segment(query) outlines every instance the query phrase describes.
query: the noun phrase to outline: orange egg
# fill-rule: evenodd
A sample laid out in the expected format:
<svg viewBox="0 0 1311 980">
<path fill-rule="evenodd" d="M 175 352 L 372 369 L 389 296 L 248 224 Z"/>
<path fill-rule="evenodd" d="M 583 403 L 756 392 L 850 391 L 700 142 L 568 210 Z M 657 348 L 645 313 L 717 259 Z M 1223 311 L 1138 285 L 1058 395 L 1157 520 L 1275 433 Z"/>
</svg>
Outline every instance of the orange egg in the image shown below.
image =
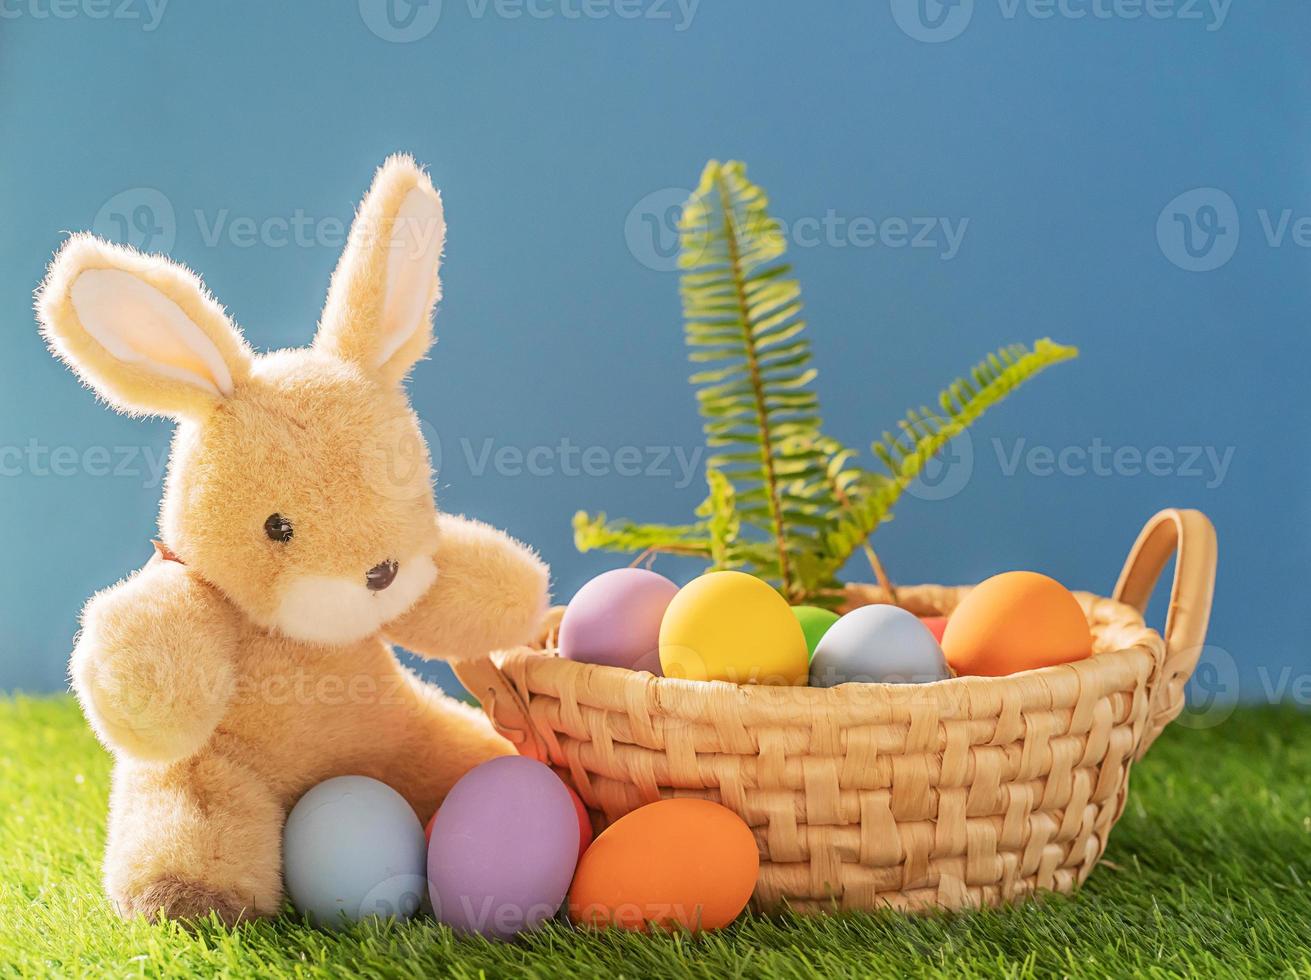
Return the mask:
<svg viewBox="0 0 1311 980">
<path fill-rule="evenodd" d="M 995 575 L 972 589 L 950 615 L 941 644 L 950 666 L 961 675 L 1001 676 L 1025 670 L 1075 661 L 1092 655 L 1092 638 L 1085 615 L 1071 592 L 1054 579 L 1034 572 L 1016 571 Z"/>
<path fill-rule="evenodd" d="M 578 864 L 569 898 L 569 916 L 576 924 L 646 931 L 652 925 L 663 927 L 681 926 L 694 931 L 720 928 L 732 922 L 744 909 L 754 889 L 759 869 L 759 854 L 753 834 L 737 814 L 719 804 L 699 799 L 675 798 L 646 805 L 622 817 L 597 837 Z"/>
</svg>

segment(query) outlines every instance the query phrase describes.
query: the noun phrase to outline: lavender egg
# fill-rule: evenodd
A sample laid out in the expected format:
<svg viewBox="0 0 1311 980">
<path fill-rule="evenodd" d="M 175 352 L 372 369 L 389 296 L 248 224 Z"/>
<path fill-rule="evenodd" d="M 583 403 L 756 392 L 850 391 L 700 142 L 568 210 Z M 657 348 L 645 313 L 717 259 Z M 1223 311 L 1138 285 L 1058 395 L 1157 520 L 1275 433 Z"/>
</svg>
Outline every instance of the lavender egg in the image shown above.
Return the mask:
<svg viewBox="0 0 1311 980">
<path fill-rule="evenodd" d="M 559 629 L 559 648 L 562 656 L 577 661 L 660 673 L 659 648 L 660 625 L 666 609 L 679 589 L 672 581 L 654 572 L 639 568 L 624 568 L 606 572 L 590 580 L 575 595 L 567 607 Z"/>
<path fill-rule="evenodd" d="M 578 816 L 568 789 L 550 768 L 532 759 L 508 755 L 485 762 L 462 777 L 451 790 L 436 815 L 428 855 L 428 885 L 435 917 L 459 932 L 507 940 L 554 917 L 564 900 L 578 860 L 580 832 Z"/>
</svg>

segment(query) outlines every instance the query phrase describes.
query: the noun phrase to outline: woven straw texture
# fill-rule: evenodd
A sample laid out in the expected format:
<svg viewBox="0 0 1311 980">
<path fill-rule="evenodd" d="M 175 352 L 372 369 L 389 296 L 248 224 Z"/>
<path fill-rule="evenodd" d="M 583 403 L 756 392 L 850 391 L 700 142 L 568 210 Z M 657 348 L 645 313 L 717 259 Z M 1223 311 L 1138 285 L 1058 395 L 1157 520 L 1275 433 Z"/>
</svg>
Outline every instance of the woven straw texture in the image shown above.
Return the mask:
<svg viewBox="0 0 1311 980">
<path fill-rule="evenodd" d="M 1000 678 L 964 677 L 922 685 L 847 684 L 832 689 L 764 687 L 688 681 L 563 660 L 547 651 L 522 648 L 456 669 L 497 726 L 522 752 L 550 763 L 577 789 L 600 828 L 645 803 L 673 796 L 708 797 L 736 811 L 754 831 L 762 859 L 753 905 L 764 911 L 785 904 L 803 911 L 886 906 L 907 909 L 1001 904 L 1043 889 L 1069 892 L 1090 874 L 1126 801 L 1130 766 L 1182 707 L 1183 685 L 1196 663 L 1209 613 L 1215 563 L 1214 532 L 1202 514 L 1167 510 L 1147 524 L 1127 563 L 1113 600 L 1076 592 L 1094 633 L 1093 658 Z M 1144 625 L 1142 611 L 1161 570 L 1177 549 L 1179 553 L 1165 638 Z M 918 614 L 949 613 L 968 589 L 928 585 L 898 589 L 898 603 Z M 852 586 L 847 597 L 850 606 L 888 600 L 876 587 Z"/>
</svg>

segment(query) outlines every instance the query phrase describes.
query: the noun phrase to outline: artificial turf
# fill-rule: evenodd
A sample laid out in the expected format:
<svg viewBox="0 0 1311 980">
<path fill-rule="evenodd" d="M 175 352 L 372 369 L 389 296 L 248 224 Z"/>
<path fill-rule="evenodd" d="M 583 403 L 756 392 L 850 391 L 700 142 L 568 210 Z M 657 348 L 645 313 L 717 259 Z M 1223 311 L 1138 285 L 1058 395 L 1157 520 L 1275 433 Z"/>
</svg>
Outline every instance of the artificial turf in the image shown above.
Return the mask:
<svg viewBox="0 0 1311 980">
<path fill-rule="evenodd" d="M 1130 799 L 1104 859 L 1081 892 L 1071 898 L 1052 896 L 1011 909 L 912 917 L 887 912 L 811 917 L 744 917 L 722 933 L 700 937 L 584 933 L 559 923 L 513 945 L 463 939 L 432 922 L 369 924 L 336 934 L 312 930 L 290 915 L 229 930 L 211 921 L 191 928 L 120 921 L 110 910 L 98 883 L 109 765 L 70 698 L 0 700 L 0 975 L 384 977 L 648 977 L 976 976 L 1311 975 L 1311 717 L 1290 708 L 1242 708 L 1199 729 L 1172 725 L 1133 772 Z"/>
</svg>

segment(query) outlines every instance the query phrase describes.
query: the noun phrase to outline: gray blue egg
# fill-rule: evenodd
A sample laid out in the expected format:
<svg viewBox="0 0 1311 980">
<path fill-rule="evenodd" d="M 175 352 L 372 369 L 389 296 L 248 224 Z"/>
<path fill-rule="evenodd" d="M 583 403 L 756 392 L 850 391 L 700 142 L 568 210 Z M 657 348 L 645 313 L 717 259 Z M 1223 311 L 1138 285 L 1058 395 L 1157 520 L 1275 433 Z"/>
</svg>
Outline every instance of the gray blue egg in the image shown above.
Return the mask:
<svg viewBox="0 0 1311 980">
<path fill-rule="evenodd" d="M 424 829 L 413 809 L 399 793 L 379 780 L 351 775 L 332 778 L 309 790 L 292 809 L 285 824 L 283 848 L 285 886 L 293 905 L 317 926 L 335 928 L 370 917 L 408 919 L 417 911 L 426 892 L 426 843 Z"/>
<path fill-rule="evenodd" d="M 948 679 L 951 673 L 941 647 L 926 625 L 914 614 L 895 606 L 880 604 L 860 607 L 845 614 L 824 633 L 817 646 L 810 667 L 810 685 L 814 687 L 830 687 L 849 682 L 882 683 L 922 683 Z"/>
</svg>

